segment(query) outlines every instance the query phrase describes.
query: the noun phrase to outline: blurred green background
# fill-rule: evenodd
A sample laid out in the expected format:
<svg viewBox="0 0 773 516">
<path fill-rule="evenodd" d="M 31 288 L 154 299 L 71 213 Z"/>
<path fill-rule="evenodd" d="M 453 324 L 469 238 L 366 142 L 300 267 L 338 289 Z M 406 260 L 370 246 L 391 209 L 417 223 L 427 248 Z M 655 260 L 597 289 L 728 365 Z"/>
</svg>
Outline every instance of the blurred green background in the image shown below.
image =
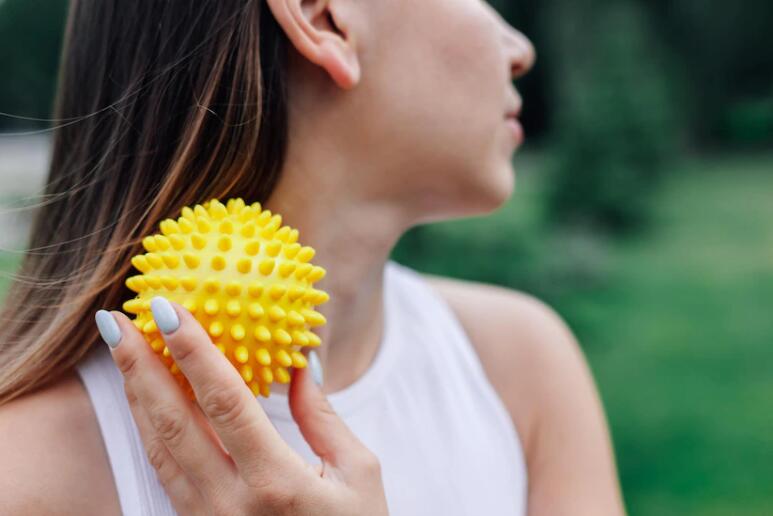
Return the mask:
<svg viewBox="0 0 773 516">
<path fill-rule="evenodd" d="M 687 0 L 504 0 L 491 2 L 535 43 L 539 56 L 535 70 L 517 84 L 525 99 L 524 122 L 530 141 L 516 158 L 517 192 L 509 203 L 491 215 L 412 228 L 395 249 L 394 258 L 422 271 L 499 284 L 533 293 L 557 309 L 567 320 L 585 349 L 607 410 L 627 506 L 632 515 L 773 515 L 773 30 L 773 1 L 722 2 Z M 45 123 L 29 119 L 50 117 L 65 0 L 0 0 L 0 131 L 0 202 L 5 206 L 21 206 L 29 199 L 11 179 L 33 172 L 25 159 L 16 159 L 28 133 L 47 129 Z M 18 261 L 19 252 L 0 252 L 0 289 L 4 289 Z M 0 235 L 24 222 L 16 220 L 0 228 Z"/>
</svg>

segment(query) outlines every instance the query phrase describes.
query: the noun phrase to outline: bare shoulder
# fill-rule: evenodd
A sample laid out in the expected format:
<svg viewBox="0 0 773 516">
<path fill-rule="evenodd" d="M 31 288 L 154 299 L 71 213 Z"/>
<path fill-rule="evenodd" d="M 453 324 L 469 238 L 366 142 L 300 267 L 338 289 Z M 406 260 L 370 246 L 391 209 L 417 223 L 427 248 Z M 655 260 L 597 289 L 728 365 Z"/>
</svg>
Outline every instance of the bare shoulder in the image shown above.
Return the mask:
<svg viewBox="0 0 773 516">
<path fill-rule="evenodd" d="M 489 380 L 507 408 L 519 433 L 526 455 L 530 479 L 529 497 L 530 514 L 585 514 L 584 505 L 588 514 L 624 514 L 610 438 L 602 405 L 590 370 L 581 348 L 571 330 L 555 310 L 531 295 L 503 287 L 424 274 L 423 276 L 451 307 L 472 342 Z"/>
<path fill-rule="evenodd" d="M 0 514 L 121 514 L 109 464 L 96 418 L 88 395 L 76 374 L 72 373 L 62 380 L 50 386 L 16 399 L 0 407 L 0 455 L 4 465 L 0 472 Z"/>
<path fill-rule="evenodd" d="M 534 441 L 532 435 L 539 416 L 537 409 L 545 406 L 534 397 L 538 389 L 547 388 L 546 381 L 551 376 L 565 379 L 568 371 L 581 369 L 583 360 L 577 343 L 567 326 L 554 310 L 531 295 L 498 286 L 431 275 L 423 275 L 451 307 L 470 338 L 490 380 L 512 415 L 526 448 Z"/>
</svg>

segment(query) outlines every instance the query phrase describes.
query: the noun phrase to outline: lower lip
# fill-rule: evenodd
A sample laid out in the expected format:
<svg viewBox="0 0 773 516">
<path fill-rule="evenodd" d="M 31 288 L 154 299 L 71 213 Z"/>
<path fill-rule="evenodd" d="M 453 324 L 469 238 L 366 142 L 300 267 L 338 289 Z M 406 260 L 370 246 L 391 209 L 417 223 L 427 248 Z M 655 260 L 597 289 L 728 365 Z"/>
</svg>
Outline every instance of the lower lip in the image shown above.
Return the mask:
<svg viewBox="0 0 773 516">
<path fill-rule="evenodd" d="M 524 139 L 524 131 L 522 126 L 518 120 L 514 118 L 507 118 L 505 122 L 507 126 L 511 133 L 516 145 L 519 146 L 523 143 Z"/>
</svg>

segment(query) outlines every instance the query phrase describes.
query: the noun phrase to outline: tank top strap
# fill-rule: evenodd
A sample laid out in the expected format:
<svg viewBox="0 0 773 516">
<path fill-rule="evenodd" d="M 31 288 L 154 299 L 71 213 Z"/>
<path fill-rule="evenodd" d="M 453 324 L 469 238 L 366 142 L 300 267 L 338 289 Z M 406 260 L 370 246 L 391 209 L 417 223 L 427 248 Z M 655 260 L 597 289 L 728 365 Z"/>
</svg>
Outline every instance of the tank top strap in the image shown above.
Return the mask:
<svg viewBox="0 0 773 516">
<path fill-rule="evenodd" d="M 101 432 L 102 437 L 112 471 L 122 513 L 128 516 L 175 516 L 176 512 L 158 479 L 154 469 L 150 464 L 126 398 L 123 386 L 123 378 L 106 346 L 102 344 L 94 347 L 85 358 L 75 367 L 90 398 Z"/>
<path fill-rule="evenodd" d="M 411 310 L 415 325 L 424 326 L 423 334 L 436 345 L 419 348 L 428 355 L 426 364 L 434 364 L 445 371 L 446 377 L 457 378 L 456 382 L 443 382 L 444 388 L 457 400 L 467 399 L 485 412 L 487 417 L 491 418 L 489 424 L 501 431 L 509 453 L 513 458 L 521 496 L 525 499 L 527 478 L 526 459 L 520 434 L 504 402 L 491 382 L 475 347 L 453 308 L 420 272 L 400 264 L 393 263 L 394 275 L 400 275 L 400 297 L 395 292 L 395 302 L 400 304 L 402 311 Z M 405 314 L 403 320 L 409 319 Z"/>
</svg>

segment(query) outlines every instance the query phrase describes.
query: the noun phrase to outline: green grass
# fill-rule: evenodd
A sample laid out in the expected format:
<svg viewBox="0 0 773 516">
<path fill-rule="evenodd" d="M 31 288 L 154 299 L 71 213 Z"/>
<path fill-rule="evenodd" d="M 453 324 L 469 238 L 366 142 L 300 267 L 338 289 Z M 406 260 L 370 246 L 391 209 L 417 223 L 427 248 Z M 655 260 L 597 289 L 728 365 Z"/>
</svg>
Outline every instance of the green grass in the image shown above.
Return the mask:
<svg viewBox="0 0 773 516">
<path fill-rule="evenodd" d="M 579 329 L 606 404 L 616 444 L 625 494 L 633 514 L 681 515 L 686 514 L 771 514 L 773 507 L 773 285 L 773 157 L 764 159 L 706 159 L 674 172 L 656 203 L 657 231 L 640 240 L 616 246 L 610 250 L 612 268 L 609 280 L 600 288 L 566 294 L 559 303 Z"/>
<path fill-rule="evenodd" d="M 394 256 L 420 270 L 500 283 L 534 292 L 554 306 L 568 321 L 586 351 L 606 407 L 615 445 L 622 484 L 631 515 L 770 515 L 773 511 L 773 155 L 750 157 L 693 158 L 671 170 L 653 205 L 655 224 L 639 238 L 609 242 L 592 235 L 555 234 L 538 223 L 542 208 L 545 164 L 529 160 L 520 163 L 518 190 L 512 201 L 489 217 L 444 223 L 422 228 L 418 244 L 409 236 Z"/>
</svg>

